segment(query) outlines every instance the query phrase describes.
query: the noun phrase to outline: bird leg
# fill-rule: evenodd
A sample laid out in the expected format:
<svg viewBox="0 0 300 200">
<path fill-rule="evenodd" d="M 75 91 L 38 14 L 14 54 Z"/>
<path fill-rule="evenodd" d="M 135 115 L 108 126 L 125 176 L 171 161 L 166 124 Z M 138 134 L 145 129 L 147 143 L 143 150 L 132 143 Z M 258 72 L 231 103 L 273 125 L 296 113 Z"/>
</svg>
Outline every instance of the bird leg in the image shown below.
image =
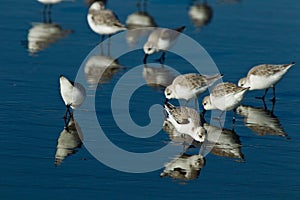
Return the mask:
<svg viewBox="0 0 300 200">
<path fill-rule="evenodd" d="M 69 119 L 70 121 L 70 118 L 72 115 L 70 111 L 70 105 L 67 105 L 66 107 L 66 111 L 63 117 L 65 123 L 65 127 L 67 130 Z M 70 117 L 68 119 L 68 113 Z"/>
<path fill-rule="evenodd" d="M 232 131 L 234 131 L 234 127 L 236 119 L 236 109 L 234 109 L 233 111 L 234 115 L 233 113 L 232 124 Z"/>
<path fill-rule="evenodd" d="M 165 55 L 166 53 L 167 52 L 163 51 L 161 57 L 158 59 L 157 60 L 160 64 L 164 64 L 165 59 Z"/>
<path fill-rule="evenodd" d="M 143 59 L 143 64 L 147 64 L 147 58 L 149 55 L 150 54 L 145 54 L 144 58 Z"/>
<path fill-rule="evenodd" d="M 272 104 L 275 104 L 276 98 L 275 90 L 275 86 L 273 86 L 272 90 L 273 88 L 273 98 L 270 100 L 274 103 Z"/>
<path fill-rule="evenodd" d="M 46 5 L 45 3 L 44 8 L 42 12 L 43 18 L 43 22 L 46 23 L 47 23 L 46 11 L 47 9 L 47 3 Z"/>
<path fill-rule="evenodd" d="M 261 97 L 256 97 L 256 99 L 263 99 L 261 100 L 265 101 L 265 97 L 267 93 L 269 88 L 268 88 L 264 90 L 266 91 L 265 92 L 263 96 Z"/>
<path fill-rule="evenodd" d="M 48 10 L 48 23 L 52 23 L 52 15 L 51 8 L 52 10 L 52 5 L 51 4 L 47 7 L 49 7 Z"/>
</svg>

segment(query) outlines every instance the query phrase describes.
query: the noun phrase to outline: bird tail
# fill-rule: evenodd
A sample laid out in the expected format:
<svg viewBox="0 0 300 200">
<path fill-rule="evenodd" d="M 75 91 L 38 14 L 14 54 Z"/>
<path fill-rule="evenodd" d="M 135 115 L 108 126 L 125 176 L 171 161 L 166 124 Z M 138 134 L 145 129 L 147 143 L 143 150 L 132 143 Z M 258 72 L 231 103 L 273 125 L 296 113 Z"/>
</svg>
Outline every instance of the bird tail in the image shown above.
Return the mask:
<svg viewBox="0 0 300 200">
<path fill-rule="evenodd" d="M 216 75 L 208 76 L 207 77 L 208 85 L 211 85 L 215 82 L 220 79 L 225 75 L 221 74 L 214 74 Z"/>
<path fill-rule="evenodd" d="M 285 68 L 288 69 L 296 64 L 296 62 L 292 62 L 292 63 L 284 65 Z"/>
</svg>

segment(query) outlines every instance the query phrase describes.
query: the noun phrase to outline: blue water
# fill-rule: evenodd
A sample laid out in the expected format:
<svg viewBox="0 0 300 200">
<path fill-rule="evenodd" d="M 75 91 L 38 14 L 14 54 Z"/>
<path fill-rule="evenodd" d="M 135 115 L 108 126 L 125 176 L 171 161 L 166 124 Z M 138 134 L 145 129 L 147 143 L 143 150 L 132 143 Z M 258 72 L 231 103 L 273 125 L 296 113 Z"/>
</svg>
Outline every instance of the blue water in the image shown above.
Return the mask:
<svg viewBox="0 0 300 200">
<path fill-rule="evenodd" d="M 194 26 L 187 15 L 191 1 L 167 1 L 149 0 L 147 10 L 159 26 L 172 28 L 186 25 L 185 34 L 199 42 L 209 53 L 221 72 L 225 74 L 224 80 L 235 82 L 244 75 L 251 66 L 262 63 L 288 63 L 293 61 L 297 63 L 277 86 L 277 100 L 274 113 L 289 137 L 271 136 L 260 136 L 244 126 L 243 117 L 239 116 L 236 123 L 236 133 L 240 136 L 245 162 L 238 162 L 234 159 L 208 154 L 205 165 L 196 179 L 189 181 L 178 180 L 167 177 L 159 177 L 164 168 L 149 173 L 129 173 L 121 172 L 106 166 L 94 158 L 87 150 L 84 145 L 73 154 L 65 158 L 59 167 L 54 165 L 57 140 L 64 126 L 62 117 L 65 111 L 65 107 L 59 93 L 59 75 L 63 74 L 74 80 L 78 69 L 88 54 L 100 42 L 100 37 L 89 29 L 86 19 L 88 7 L 83 1 L 65 2 L 53 6 L 52 21 L 58 24 L 65 30 L 73 30 L 70 34 L 58 40 L 39 52 L 32 54 L 27 50 L 27 36 L 32 22 L 42 22 L 42 12 L 43 6 L 36 1 L 3 0 L 1 16 L 1 49 L 0 88 L 2 92 L 0 108 L 0 128 L 1 160 L 0 199 L 72 199 L 77 198 L 96 199 L 179 199 L 183 198 L 212 199 L 267 199 L 300 199 L 300 181 L 299 160 L 300 138 L 299 107 L 300 99 L 299 77 L 300 20 L 300 2 L 291 0 L 283 1 L 276 0 L 268 1 L 224 1 L 210 0 L 206 2 L 213 8 L 213 17 L 210 23 L 198 30 Z M 122 148 L 136 152 L 147 152 L 162 147 L 169 139 L 167 134 L 162 131 L 157 135 L 146 140 L 133 138 L 122 134 L 112 118 L 108 99 L 114 86 L 125 73 L 134 67 L 142 64 L 143 51 L 137 51 L 128 56 L 121 57 L 119 61 L 125 68 L 119 71 L 109 80 L 98 88 L 96 95 L 96 109 L 105 130 L 113 142 Z M 163 103 L 163 93 L 144 85 L 134 94 L 130 108 L 133 120 L 139 125 L 144 126 L 149 123 L 148 109 L 153 104 Z M 128 15 L 136 11 L 136 1 L 108 1 L 107 6 L 115 11 L 123 23 Z M 171 54 L 167 54 L 166 63 L 184 73 L 191 72 L 192 68 L 184 66 L 184 61 Z M 262 103 L 253 96 L 262 95 L 262 91 L 248 93 L 243 104 L 261 108 Z M 230 119 L 225 124 L 226 128 L 230 128 Z M 120 159 L 120 166 L 127 162 Z M 152 62 L 156 55 L 149 57 Z M 166 163 L 171 159 L 166 157 Z"/>
</svg>

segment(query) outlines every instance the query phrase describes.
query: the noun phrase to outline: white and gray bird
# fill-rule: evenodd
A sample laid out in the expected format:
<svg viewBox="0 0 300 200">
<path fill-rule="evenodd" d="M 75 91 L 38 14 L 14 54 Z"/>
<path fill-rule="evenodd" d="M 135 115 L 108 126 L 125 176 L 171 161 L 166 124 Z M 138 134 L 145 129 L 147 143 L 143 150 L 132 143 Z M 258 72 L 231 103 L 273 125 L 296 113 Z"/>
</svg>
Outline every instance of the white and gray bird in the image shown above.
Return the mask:
<svg viewBox="0 0 300 200">
<path fill-rule="evenodd" d="M 273 88 L 273 99 L 271 100 L 275 101 L 276 97 L 275 92 L 275 86 L 283 77 L 291 67 L 295 65 L 295 62 L 293 62 L 289 64 L 263 64 L 255 66 L 248 71 L 247 77 L 241 78 L 237 84 L 241 87 L 249 87 L 249 90 L 263 90 L 264 88 L 265 92 L 262 97 L 257 97 L 264 100 L 269 88 Z"/>
<path fill-rule="evenodd" d="M 187 107 L 183 106 L 179 107 L 176 107 L 168 102 L 165 102 L 164 107 L 164 108 L 166 112 L 166 120 L 167 120 L 172 123 L 175 129 L 179 132 L 183 134 L 186 134 L 190 136 L 195 140 L 199 142 L 204 142 L 206 135 L 206 131 L 201 125 L 202 121 L 200 117 L 200 114 L 194 109 Z"/>
<path fill-rule="evenodd" d="M 160 63 L 163 63 L 165 59 L 165 52 L 168 50 L 175 44 L 176 40 L 180 34 L 184 31 L 185 27 L 186 26 L 183 26 L 178 28 L 171 30 L 173 29 L 161 28 L 157 28 L 153 30 L 149 36 L 147 42 L 144 44 L 143 48 L 145 55 L 143 61 L 145 65 L 147 62 L 147 57 L 151 54 L 162 51 L 162 54 L 159 60 Z"/>
<path fill-rule="evenodd" d="M 67 114 L 71 115 L 70 116 L 71 118 L 72 114 L 70 108 L 74 109 L 73 110 L 81 106 L 81 105 L 84 101 L 86 97 L 86 92 L 84 87 L 82 84 L 68 80 L 65 76 L 61 75 L 60 78 L 60 93 L 63 100 L 66 106 L 66 112 L 64 117 L 66 128 L 68 124 L 67 119 Z"/>
<path fill-rule="evenodd" d="M 220 74 L 216 74 L 211 76 L 198 74 L 194 73 L 187 73 L 189 74 L 185 74 L 177 76 L 173 81 L 171 85 L 167 86 L 164 93 L 167 100 L 168 99 L 185 99 L 187 102 L 191 99 L 195 98 L 204 92 L 212 85 L 224 75 Z"/>
<path fill-rule="evenodd" d="M 89 8 L 88 14 L 87 16 L 87 20 L 90 27 L 95 33 L 102 35 L 102 41 L 104 40 L 104 36 L 107 35 L 111 35 L 123 30 L 126 30 L 126 27 L 119 21 L 117 16 L 112 10 L 106 9 L 105 8 L 104 3 L 100 1 L 95 1 Z"/>
</svg>

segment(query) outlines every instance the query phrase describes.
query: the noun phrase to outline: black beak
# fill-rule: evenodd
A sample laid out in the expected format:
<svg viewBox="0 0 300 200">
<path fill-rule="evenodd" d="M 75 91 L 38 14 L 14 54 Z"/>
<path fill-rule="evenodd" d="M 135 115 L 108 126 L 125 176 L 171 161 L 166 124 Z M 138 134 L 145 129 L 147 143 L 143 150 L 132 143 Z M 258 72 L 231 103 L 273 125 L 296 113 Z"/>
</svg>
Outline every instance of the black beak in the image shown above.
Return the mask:
<svg viewBox="0 0 300 200">
<path fill-rule="evenodd" d="M 166 98 L 164 102 L 164 104 L 167 104 L 169 100 L 169 99 Z"/>
<path fill-rule="evenodd" d="M 147 58 L 149 55 L 150 54 L 145 54 L 144 58 L 143 59 L 143 64 L 146 64 L 147 62 Z"/>
</svg>

